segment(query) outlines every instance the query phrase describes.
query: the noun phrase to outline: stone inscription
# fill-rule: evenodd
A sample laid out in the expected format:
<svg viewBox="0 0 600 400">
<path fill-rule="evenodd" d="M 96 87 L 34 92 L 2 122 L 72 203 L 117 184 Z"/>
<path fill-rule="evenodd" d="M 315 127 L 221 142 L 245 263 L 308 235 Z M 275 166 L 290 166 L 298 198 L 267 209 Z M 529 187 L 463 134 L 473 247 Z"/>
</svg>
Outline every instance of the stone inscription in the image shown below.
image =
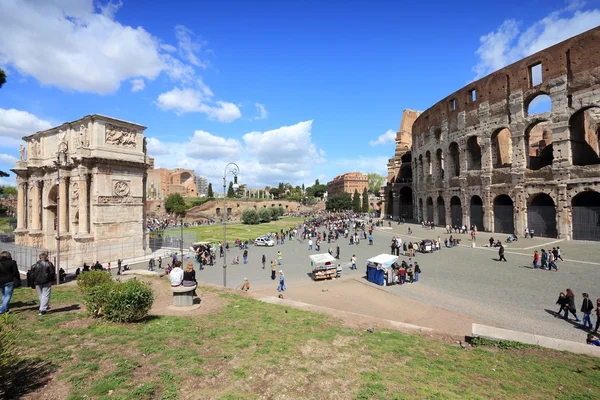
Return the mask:
<svg viewBox="0 0 600 400">
<path fill-rule="evenodd" d="M 136 148 L 136 142 L 137 130 L 117 126 L 110 124 L 106 124 L 105 143 L 110 145 L 114 145 L 132 148 Z"/>
<path fill-rule="evenodd" d="M 102 205 L 105 204 L 137 204 L 142 203 L 142 197 L 132 197 L 112 196 L 98 196 L 98 204 Z"/>
</svg>

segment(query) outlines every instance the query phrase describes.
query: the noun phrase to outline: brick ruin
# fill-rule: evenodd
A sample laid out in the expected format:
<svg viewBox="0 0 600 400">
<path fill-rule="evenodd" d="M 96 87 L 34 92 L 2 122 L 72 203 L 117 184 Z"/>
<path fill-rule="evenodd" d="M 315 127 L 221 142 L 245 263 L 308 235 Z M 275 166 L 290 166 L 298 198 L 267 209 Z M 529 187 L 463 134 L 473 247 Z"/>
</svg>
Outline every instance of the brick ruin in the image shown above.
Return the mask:
<svg viewBox="0 0 600 400">
<path fill-rule="evenodd" d="M 534 54 L 470 84 L 446 97 L 419 115 L 412 126 L 411 166 L 414 192 L 412 206 L 414 219 L 434 222 L 439 225 L 456 225 L 477 226 L 478 230 L 523 235 L 525 228 L 534 229 L 537 235 L 567 239 L 600 240 L 600 26 Z M 391 174 L 386 191 L 386 201 L 400 202 L 397 164 L 403 165 L 402 156 L 397 153 L 388 168 Z M 386 207 L 386 215 L 396 218 L 400 215 L 395 205 Z"/>
</svg>

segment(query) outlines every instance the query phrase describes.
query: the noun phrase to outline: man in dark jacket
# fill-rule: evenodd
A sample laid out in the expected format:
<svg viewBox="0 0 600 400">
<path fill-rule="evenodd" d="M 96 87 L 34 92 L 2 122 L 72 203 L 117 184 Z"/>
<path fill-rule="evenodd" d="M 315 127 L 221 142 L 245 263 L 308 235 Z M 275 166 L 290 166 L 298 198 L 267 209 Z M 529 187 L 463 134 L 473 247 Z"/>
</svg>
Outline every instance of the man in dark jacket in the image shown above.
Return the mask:
<svg viewBox="0 0 600 400">
<path fill-rule="evenodd" d="M 10 253 L 3 251 L 0 254 L 0 291 L 2 295 L 2 304 L 0 308 L 0 315 L 8 311 L 8 306 L 12 296 L 14 285 L 16 281 L 20 282 L 20 277 L 16 261 L 12 260 Z"/>
<path fill-rule="evenodd" d="M 56 275 L 55 266 L 48 259 L 48 252 L 43 252 L 39 254 L 39 260 L 32 267 L 30 271 L 33 286 L 36 288 L 40 302 L 40 305 L 38 315 L 42 315 L 45 314 L 49 307 L 52 283 L 55 279 Z"/>
<path fill-rule="evenodd" d="M 581 328 L 583 329 L 587 328 L 591 330 L 592 329 L 592 325 L 590 316 L 593 309 L 594 309 L 594 305 L 593 303 L 589 298 L 589 297 L 588 293 L 583 293 L 582 296 L 583 296 L 583 300 L 581 308 L 581 312 L 583 313 L 583 318 Z"/>
<path fill-rule="evenodd" d="M 506 262 L 507 261 L 504 255 L 505 251 L 503 245 L 501 244 L 499 248 L 499 260 L 497 261 L 502 261 Z"/>
</svg>

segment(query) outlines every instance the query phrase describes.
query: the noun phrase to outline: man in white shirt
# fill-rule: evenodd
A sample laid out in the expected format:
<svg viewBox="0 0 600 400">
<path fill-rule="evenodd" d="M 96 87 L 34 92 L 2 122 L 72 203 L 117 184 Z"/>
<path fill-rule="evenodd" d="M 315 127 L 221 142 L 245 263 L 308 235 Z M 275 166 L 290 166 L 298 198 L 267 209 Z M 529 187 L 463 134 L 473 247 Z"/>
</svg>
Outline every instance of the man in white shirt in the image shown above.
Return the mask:
<svg viewBox="0 0 600 400">
<path fill-rule="evenodd" d="M 174 287 L 180 286 L 182 284 L 184 272 L 182 268 L 181 267 L 181 262 L 177 261 L 169 276 L 171 282 L 171 286 Z"/>
</svg>

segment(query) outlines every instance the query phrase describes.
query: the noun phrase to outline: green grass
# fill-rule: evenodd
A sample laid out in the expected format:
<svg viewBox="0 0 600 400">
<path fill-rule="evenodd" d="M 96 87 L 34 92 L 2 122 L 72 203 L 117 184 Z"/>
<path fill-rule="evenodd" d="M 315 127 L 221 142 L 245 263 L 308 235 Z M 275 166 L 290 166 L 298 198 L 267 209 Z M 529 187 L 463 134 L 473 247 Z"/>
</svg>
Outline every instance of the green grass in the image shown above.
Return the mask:
<svg viewBox="0 0 600 400">
<path fill-rule="evenodd" d="M 50 313 L 39 319 L 33 310 L 15 307 L 11 316 L 19 329 L 20 353 L 26 357 L 42 357 L 51 361 L 56 369 L 54 377 L 64 386 L 71 399 L 117 398 L 126 399 L 173 399 L 189 397 L 192 392 L 203 398 L 228 399 L 244 399 L 280 397 L 295 399 L 345 398 L 352 399 L 550 399 L 600 399 L 600 359 L 508 343 L 499 347 L 481 340 L 471 351 L 429 338 L 381 329 L 371 333 L 346 327 L 337 318 L 264 303 L 233 294 L 217 292 L 223 307 L 218 313 L 195 317 L 152 317 L 139 324 L 115 324 L 88 319 L 79 311 Z M 53 306 L 71 305 L 79 301 L 77 291 L 64 287 L 53 289 Z M 27 302 L 33 297 L 30 289 L 18 289 L 12 302 Z M 38 350 L 43 337 L 43 352 Z"/>
<path fill-rule="evenodd" d="M 297 226 L 297 224 L 303 222 L 304 218 L 290 217 L 285 217 L 273 222 L 254 225 L 247 225 L 240 222 L 227 223 L 227 241 L 231 242 L 237 239 L 253 241 L 259 236 L 268 232 L 278 232 L 282 229 L 286 229 Z M 196 232 L 197 236 L 197 241 L 216 242 L 223 242 L 223 224 L 215 224 L 213 225 L 207 225 L 183 229 L 186 232 Z M 178 237 L 181 231 L 177 228 L 166 230 L 165 234 L 171 234 Z"/>
</svg>

